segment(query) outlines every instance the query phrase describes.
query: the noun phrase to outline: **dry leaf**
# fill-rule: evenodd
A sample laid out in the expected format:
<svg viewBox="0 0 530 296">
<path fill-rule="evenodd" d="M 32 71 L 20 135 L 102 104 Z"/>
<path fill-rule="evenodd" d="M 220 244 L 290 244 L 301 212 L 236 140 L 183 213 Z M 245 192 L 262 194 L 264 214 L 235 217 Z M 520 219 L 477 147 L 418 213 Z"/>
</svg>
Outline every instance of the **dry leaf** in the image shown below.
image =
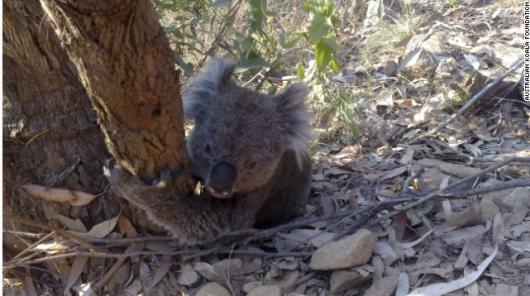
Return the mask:
<svg viewBox="0 0 530 296">
<path fill-rule="evenodd" d="M 71 267 L 68 273 L 68 275 L 64 290 L 69 291 L 74 285 L 79 278 L 83 271 L 89 259 L 89 257 L 84 257 L 78 256 L 80 257 L 75 257 L 75 258 Z"/>
<path fill-rule="evenodd" d="M 86 236 L 88 236 L 96 238 L 102 238 L 112 232 L 116 225 L 119 217 L 119 215 L 115 217 L 106 221 L 100 223 L 92 227 L 90 231 L 86 233 L 81 233 L 81 235 Z"/>
<path fill-rule="evenodd" d="M 418 161 L 419 166 L 420 165 L 427 168 L 435 168 L 444 173 L 461 178 L 464 178 L 478 173 L 481 170 L 479 169 L 459 164 L 455 164 L 434 159 L 422 159 Z"/>
<path fill-rule="evenodd" d="M 442 283 L 430 285 L 416 289 L 407 295 L 410 296 L 439 296 L 444 295 L 449 293 L 463 288 L 476 281 L 489 265 L 495 257 L 497 253 L 497 247 L 496 245 L 491 255 L 484 260 L 478 267 L 476 270 L 465 276 L 459 279 L 446 283 Z"/>
<path fill-rule="evenodd" d="M 415 149 L 411 147 L 408 147 L 405 152 L 403 156 L 401 157 L 400 162 L 401 164 L 406 165 L 412 160 L 415 152 Z"/>
<path fill-rule="evenodd" d="M 385 172 L 385 173 L 379 180 L 379 182 L 385 181 L 385 180 L 393 178 L 398 176 L 406 172 L 407 170 L 407 166 L 403 166 L 390 170 Z"/>
<path fill-rule="evenodd" d="M 91 194 L 80 191 L 73 190 L 60 188 L 51 188 L 34 184 L 26 184 L 21 187 L 30 194 L 36 197 L 44 199 L 48 201 L 63 202 L 61 203 L 68 202 L 73 206 L 82 206 L 86 205 L 96 198 L 96 195 Z"/>
<path fill-rule="evenodd" d="M 132 274 L 131 269 L 131 264 L 125 263 L 114 272 L 112 276 L 106 284 L 105 286 L 106 286 L 107 291 L 121 291 L 125 286 L 130 278 Z"/>
<path fill-rule="evenodd" d="M 193 266 L 196 271 L 203 277 L 210 281 L 219 281 L 221 277 L 220 276 L 215 270 L 213 266 L 211 264 L 204 262 L 196 262 Z"/>
<path fill-rule="evenodd" d="M 396 289 L 395 296 L 406 296 L 410 288 L 410 282 L 408 274 L 406 272 L 402 272 L 399 274 L 398 283 Z"/>
<path fill-rule="evenodd" d="M 385 266 L 390 266 L 394 261 L 398 259 L 398 256 L 392 247 L 388 242 L 382 241 L 377 241 L 375 245 L 373 250 L 375 254 L 379 255 L 381 257 L 385 264 Z"/>
<path fill-rule="evenodd" d="M 509 241 L 508 243 L 507 241 L 507 246 L 511 248 L 514 251 L 518 253 L 521 253 L 530 252 L 530 241 Z"/>
<path fill-rule="evenodd" d="M 82 232 L 87 232 L 87 230 L 85 226 L 82 222 L 82 221 L 78 219 L 74 220 L 68 217 L 58 214 L 51 216 L 51 218 L 56 219 L 64 226 L 68 229 L 73 231 Z"/>
<path fill-rule="evenodd" d="M 172 265 L 172 263 L 171 256 L 165 255 L 163 256 L 162 256 L 157 268 L 154 273 L 153 279 L 150 285 L 145 289 L 148 291 L 155 287 L 164 277 L 170 269 Z M 195 273 L 190 265 L 189 267 L 193 273 Z M 178 284 L 181 284 L 180 280 Z M 197 274 L 197 278 L 198 280 L 198 276 Z M 188 282 L 185 283 L 189 283 L 189 280 Z"/>
<path fill-rule="evenodd" d="M 399 275 L 398 271 L 394 271 L 387 276 L 380 278 L 375 278 L 372 284 L 369 289 L 365 292 L 364 296 L 388 296 L 393 295 L 394 290 L 395 290 L 398 283 Z"/>
<path fill-rule="evenodd" d="M 280 286 L 280 287 L 285 289 L 295 284 L 296 280 L 299 278 L 300 272 L 297 270 L 287 270 L 289 271 L 284 271 L 282 275 L 278 277 L 267 279 L 265 279 L 265 284 L 270 285 L 275 285 Z"/>
<path fill-rule="evenodd" d="M 343 168 L 335 167 L 333 167 L 327 171 L 329 175 L 333 176 L 337 176 L 347 174 L 352 174 L 353 172 L 352 170 Z"/>
<path fill-rule="evenodd" d="M 129 219 L 122 215 L 120 215 L 118 219 L 118 228 L 120 232 L 121 233 L 125 234 L 128 237 L 133 237 L 137 236 L 137 232 L 135 228 L 132 224 Z"/>
<path fill-rule="evenodd" d="M 470 240 L 466 240 L 458 258 L 454 265 L 454 268 L 460 270 L 464 268 L 467 264 L 469 260 L 467 256 L 467 252 L 469 248 L 470 244 Z"/>
<path fill-rule="evenodd" d="M 486 232 L 486 228 L 482 225 L 477 225 L 475 226 L 469 227 L 445 233 L 440 236 L 443 242 L 449 245 L 459 245 L 464 243 L 467 239 L 482 236 Z"/>
</svg>

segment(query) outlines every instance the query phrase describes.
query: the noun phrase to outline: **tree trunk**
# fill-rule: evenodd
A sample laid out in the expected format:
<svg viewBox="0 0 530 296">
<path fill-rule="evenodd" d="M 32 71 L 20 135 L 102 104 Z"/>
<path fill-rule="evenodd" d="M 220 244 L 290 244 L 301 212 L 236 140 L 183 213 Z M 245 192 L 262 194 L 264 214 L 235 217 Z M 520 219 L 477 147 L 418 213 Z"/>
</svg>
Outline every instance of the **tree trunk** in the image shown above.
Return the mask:
<svg viewBox="0 0 530 296">
<path fill-rule="evenodd" d="M 41 0 L 45 12 L 51 21 L 61 42 L 79 73 L 80 79 L 87 91 L 98 114 L 99 122 L 110 152 L 117 160 L 119 165 L 125 168 L 135 175 L 139 175 L 145 178 L 154 178 L 163 168 L 176 169 L 181 165 L 187 172 L 187 161 L 185 149 L 182 109 L 180 98 L 178 74 L 166 36 L 157 19 L 150 0 L 137 1 L 129 0 L 104 1 L 94 0 L 87 1 L 71 0 L 64 1 L 48 0 Z M 183 177 L 177 185 L 182 193 L 190 186 L 190 179 Z"/>
<path fill-rule="evenodd" d="M 4 11 L 3 23 L 4 33 L 3 53 L 4 71 L 4 140 L 4 185 L 3 189 L 4 213 L 39 221 L 45 221 L 49 224 L 59 226 L 53 216 L 58 213 L 75 219 L 80 218 L 88 227 L 116 215 L 121 209 L 117 198 L 98 198 L 87 207 L 74 207 L 64 204 L 43 202 L 20 189 L 20 185 L 31 183 L 47 186 L 58 186 L 97 194 L 103 192 L 107 182 L 101 173 L 103 161 L 111 156 L 106 152 L 103 137 L 97 124 L 96 115 L 85 91 L 77 77 L 77 73 L 47 22 L 43 21 L 43 12 L 37 0 L 5 1 L 3 5 Z M 25 244 L 18 244 L 17 236 L 4 232 L 4 250 L 15 252 Z M 4 228 L 12 230 L 25 229 L 21 226 L 5 221 Z"/>
<path fill-rule="evenodd" d="M 120 211 L 134 222 L 146 226 L 145 216 L 126 208 L 122 200 L 105 191 L 107 182 L 102 174 L 102 165 L 111 155 L 130 172 L 145 178 L 156 177 L 162 169 L 178 169 L 183 172 L 175 186 L 177 195 L 188 191 L 190 183 L 184 137 L 178 75 L 168 43 L 149 1 L 50 1 L 24 0 L 26 1 L 4 1 L 4 213 L 43 222 L 63 228 L 54 218 L 58 214 L 82 221 L 87 227 L 116 216 Z M 104 193 L 87 206 L 75 207 L 64 204 L 43 201 L 26 193 L 20 186 L 28 183 L 68 188 L 96 194 Z M 4 248 L 12 256 L 26 246 L 13 231 L 26 229 L 6 220 L 4 227 L 11 230 L 4 237 Z"/>
</svg>

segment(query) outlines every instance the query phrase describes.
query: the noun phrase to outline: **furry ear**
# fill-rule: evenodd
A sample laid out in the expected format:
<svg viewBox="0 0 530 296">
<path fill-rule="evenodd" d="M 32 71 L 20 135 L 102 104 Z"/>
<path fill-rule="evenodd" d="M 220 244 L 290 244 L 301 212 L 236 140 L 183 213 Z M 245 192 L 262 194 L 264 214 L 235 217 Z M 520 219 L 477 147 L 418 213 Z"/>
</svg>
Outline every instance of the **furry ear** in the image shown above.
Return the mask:
<svg viewBox="0 0 530 296">
<path fill-rule="evenodd" d="M 203 112 L 205 112 L 212 99 L 214 99 L 222 88 L 229 83 L 234 72 L 235 66 L 233 61 L 216 57 L 211 59 L 207 66 L 201 70 L 199 74 L 195 77 L 193 79 L 190 86 L 183 94 L 184 115 L 190 118 L 195 118 Z"/>
<path fill-rule="evenodd" d="M 305 98 L 309 92 L 308 88 L 303 83 L 296 83 L 289 87 L 284 93 L 280 94 L 274 98 L 277 111 L 279 112 L 281 119 L 281 123 L 286 133 L 286 139 L 288 148 L 296 152 L 299 165 L 301 165 L 301 158 L 298 152 L 305 151 L 309 142 L 311 141 L 313 137 L 310 124 L 310 117 L 304 102 Z"/>
</svg>

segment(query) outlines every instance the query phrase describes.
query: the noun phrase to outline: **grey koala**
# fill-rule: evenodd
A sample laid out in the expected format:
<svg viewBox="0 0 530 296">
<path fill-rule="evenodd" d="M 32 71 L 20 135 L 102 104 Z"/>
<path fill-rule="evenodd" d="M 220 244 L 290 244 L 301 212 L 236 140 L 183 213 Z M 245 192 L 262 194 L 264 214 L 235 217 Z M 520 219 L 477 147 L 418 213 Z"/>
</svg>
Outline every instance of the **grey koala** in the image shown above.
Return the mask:
<svg viewBox="0 0 530 296">
<path fill-rule="evenodd" d="M 113 188 L 118 194 L 146 211 L 150 219 L 164 227 L 185 245 L 207 242 L 226 232 L 254 226 L 270 226 L 287 221 L 298 215 L 305 205 L 309 196 L 311 177 L 311 163 L 306 147 L 311 137 L 310 120 L 304 102 L 308 89 L 302 84 L 295 84 L 279 95 L 266 96 L 239 86 L 232 78 L 235 66 L 231 61 L 216 58 L 195 78 L 183 97 L 184 112 L 187 117 L 194 119 L 195 124 L 187 140 L 193 174 L 202 180 L 206 191 L 201 197 L 174 197 L 154 186 L 146 184 L 119 167 L 106 169 L 106 174 Z"/>
</svg>

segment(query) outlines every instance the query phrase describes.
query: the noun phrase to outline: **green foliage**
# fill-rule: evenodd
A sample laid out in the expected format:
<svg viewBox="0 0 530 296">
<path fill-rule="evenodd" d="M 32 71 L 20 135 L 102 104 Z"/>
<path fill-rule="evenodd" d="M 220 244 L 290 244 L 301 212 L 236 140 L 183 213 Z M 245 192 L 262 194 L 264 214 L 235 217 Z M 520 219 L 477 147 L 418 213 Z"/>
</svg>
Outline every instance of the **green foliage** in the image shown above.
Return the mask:
<svg viewBox="0 0 530 296">
<path fill-rule="evenodd" d="M 304 4 L 304 8 L 311 13 L 311 20 L 305 31 L 303 33 L 306 38 L 313 49 L 317 69 L 319 73 L 325 72 L 328 68 L 334 72 L 338 72 L 340 69 L 340 63 L 336 57 L 337 52 L 342 51 L 342 47 L 337 43 L 335 33 L 333 29 L 338 22 L 338 13 L 334 8 L 330 0 L 315 0 L 313 1 L 309 1 Z"/>
<path fill-rule="evenodd" d="M 360 114 L 356 108 L 356 100 L 352 95 L 350 90 L 344 87 L 339 87 L 336 93 L 331 95 L 331 103 L 336 109 L 336 119 L 342 126 L 347 135 L 353 138 L 357 138 L 358 134 L 356 124 L 359 120 Z"/>
<path fill-rule="evenodd" d="M 297 68 L 298 75 L 308 82 L 318 81 L 327 78 L 330 71 L 335 72 L 340 71 L 340 63 L 335 55 L 342 50 L 336 39 L 333 29 L 339 18 L 330 0 L 315 0 L 304 3 L 303 7 L 307 13 L 303 15 L 303 19 L 297 25 L 305 29 L 297 32 L 295 27 L 282 25 L 283 20 L 268 6 L 270 1 L 264 0 L 231 1 L 225 0 L 153 0 L 171 41 L 175 45 L 179 64 L 188 76 L 204 64 L 207 56 L 218 54 L 228 55 L 239 61 L 237 72 L 241 74 L 248 72 L 247 78 L 255 75 L 256 71 L 266 69 L 266 73 L 261 73 L 265 79 L 271 71 L 294 66 L 291 59 L 286 58 L 295 51 L 301 52 L 307 44 L 313 52 L 314 61 L 304 61 L 303 56 L 297 55 L 299 65 L 307 64 Z M 257 86 L 262 86 L 266 82 L 262 80 Z M 283 1 L 277 5 L 284 5 Z"/>
<path fill-rule="evenodd" d="M 339 110 L 347 117 L 346 99 L 336 99 L 328 86 L 331 81 L 332 74 L 340 71 L 341 67 L 338 56 L 343 50 L 337 39 L 336 28 L 340 27 L 338 13 L 331 0 L 291 1 L 257 0 L 154 0 L 155 6 L 175 52 L 177 62 L 182 69 L 186 79 L 203 66 L 209 56 L 218 55 L 229 56 L 238 62 L 236 73 L 245 85 L 275 93 L 279 87 L 284 87 L 277 82 L 291 81 L 296 76 L 307 84 L 312 91 L 310 97 L 312 106 L 317 109 L 325 105 L 342 104 Z"/>
<path fill-rule="evenodd" d="M 448 0 L 448 4 L 449 4 L 451 8 L 457 8 L 459 4 L 459 1 L 457 0 Z"/>
<path fill-rule="evenodd" d="M 337 41 L 334 29 L 337 26 L 339 19 L 338 13 L 330 0 L 313 0 L 304 3 L 304 9 L 310 13 L 310 20 L 303 31 L 298 33 L 305 37 L 305 39 L 312 49 L 314 59 L 309 61 L 304 68 L 300 62 L 297 66 L 297 75 L 310 86 L 312 93 L 312 97 L 321 103 L 329 103 L 330 94 L 324 84 L 329 83 L 332 72 L 339 72 L 341 66 L 337 56 L 343 50 Z"/>
</svg>

